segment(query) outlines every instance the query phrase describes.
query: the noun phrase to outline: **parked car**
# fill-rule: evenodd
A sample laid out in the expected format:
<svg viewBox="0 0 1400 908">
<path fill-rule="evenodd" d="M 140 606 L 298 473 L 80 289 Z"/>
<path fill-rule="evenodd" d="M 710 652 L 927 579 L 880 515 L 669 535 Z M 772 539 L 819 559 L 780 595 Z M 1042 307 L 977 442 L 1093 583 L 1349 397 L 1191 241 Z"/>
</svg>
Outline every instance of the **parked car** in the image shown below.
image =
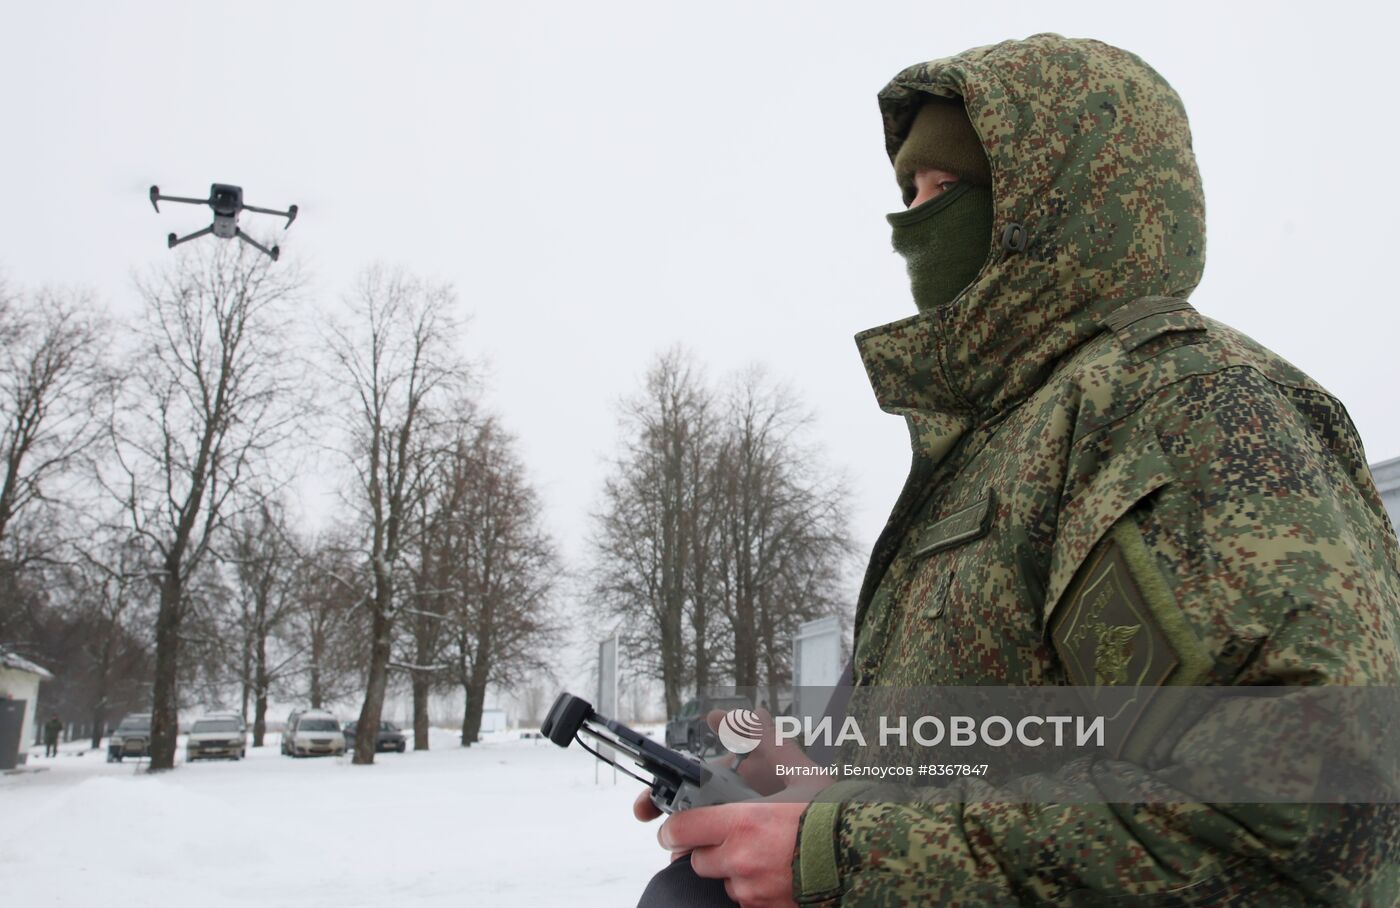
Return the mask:
<svg viewBox="0 0 1400 908">
<path fill-rule="evenodd" d="M 295 757 L 321 755 L 341 755 L 345 753 L 345 741 L 338 721 L 333 714 L 323 710 L 295 710 L 289 716 L 287 727 L 282 736 L 281 752 Z"/>
<path fill-rule="evenodd" d="M 107 762 L 119 762 L 126 757 L 150 757 L 151 724 L 152 716 L 148 713 L 141 714 L 129 714 L 123 718 L 109 738 L 107 754 Z"/>
<path fill-rule="evenodd" d="M 387 721 L 380 721 L 376 744 L 376 752 L 393 751 L 403 753 L 406 749 L 406 738 L 403 732 L 394 723 Z M 357 725 L 357 721 L 352 721 L 345 724 L 343 732 L 344 736 L 345 748 L 349 750 L 354 750 Z"/>
<path fill-rule="evenodd" d="M 198 759 L 221 757 L 237 760 L 246 756 L 247 736 L 246 726 L 241 717 L 233 714 L 217 714 L 196 719 L 187 736 L 186 762 L 192 762 Z"/>
<path fill-rule="evenodd" d="M 686 750 L 702 756 L 720 750 L 719 741 L 706 721 L 706 715 L 713 710 L 753 709 L 753 703 L 745 697 L 712 697 L 706 696 L 691 699 L 684 704 L 679 713 L 668 722 L 665 731 L 665 741 L 668 747 Z"/>
</svg>

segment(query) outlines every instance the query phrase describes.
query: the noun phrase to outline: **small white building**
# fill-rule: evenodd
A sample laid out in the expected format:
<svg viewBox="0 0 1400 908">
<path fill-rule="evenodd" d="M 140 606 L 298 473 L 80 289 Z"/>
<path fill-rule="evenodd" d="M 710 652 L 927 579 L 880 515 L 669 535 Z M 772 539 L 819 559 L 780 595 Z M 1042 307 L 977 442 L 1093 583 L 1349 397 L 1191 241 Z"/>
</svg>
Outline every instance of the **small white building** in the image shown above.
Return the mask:
<svg viewBox="0 0 1400 908">
<path fill-rule="evenodd" d="M 479 732 L 483 734 L 490 732 L 506 731 L 509 724 L 506 710 L 497 708 L 483 708 Z"/>
<path fill-rule="evenodd" d="M 21 765 L 27 761 L 27 746 L 35 737 L 35 721 L 40 682 L 53 679 L 52 674 L 36 664 L 15 654 L 0 650 L 0 701 L 13 701 L 6 712 L 12 714 L 18 703 L 23 703 L 16 754 L 14 764 Z M 0 754 L 0 767 L 11 765 L 7 754 Z M 0 740 L 9 741 L 9 736 L 4 734 L 5 729 L 0 729 Z M 5 722 L 8 716 L 0 716 L 0 722 Z"/>
</svg>

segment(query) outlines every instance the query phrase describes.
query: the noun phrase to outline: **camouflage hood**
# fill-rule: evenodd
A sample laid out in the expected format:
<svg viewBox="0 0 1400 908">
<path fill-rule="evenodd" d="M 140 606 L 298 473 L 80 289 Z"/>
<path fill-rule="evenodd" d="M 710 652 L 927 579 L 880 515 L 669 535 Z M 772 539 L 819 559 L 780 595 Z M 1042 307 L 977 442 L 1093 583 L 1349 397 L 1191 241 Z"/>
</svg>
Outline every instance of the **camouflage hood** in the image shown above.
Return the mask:
<svg viewBox="0 0 1400 908">
<path fill-rule="evenodd" d="M 887 149 L 892 161 L 918 108 L 930 94 L 962 98 L 991 164 L 995 215 L 986 263 L 972 283 L 948 305 L 856 335 L 881 408 L 901 415 L 942 413 L 964 426 L 987 419 L 1022 399 L 1042 383 L 1059 360 L 1101 330 L 1101 318 L 1124 303 L 1143 296 L 1188 296 L 1202 277 L 1205 239 L 1204 202 L 1184 107 L 1171 86 L 1137 56 L 1097 41 L 1042 34 L 908 67 L 879 93 Z"/>
</svg>

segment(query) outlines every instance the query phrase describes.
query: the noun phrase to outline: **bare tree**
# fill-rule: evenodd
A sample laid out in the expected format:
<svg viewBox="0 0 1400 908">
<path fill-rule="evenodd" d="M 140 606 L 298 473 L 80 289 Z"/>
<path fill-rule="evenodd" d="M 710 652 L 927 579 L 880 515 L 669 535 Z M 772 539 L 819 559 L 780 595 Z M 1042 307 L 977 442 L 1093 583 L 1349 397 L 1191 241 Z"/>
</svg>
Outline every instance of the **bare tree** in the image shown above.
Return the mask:
<svg viewBox="0 0 1400 908">
<path fill-rule="evenodd" d="M 711 688 L 715 649 L 724 647 L 716 638 L 722 603 L 722 589 L 718 569 L 718 556 L 721 543 L 721 509 L 716 506 L 722 491 L 722 477 L 717 463 L 723 444 L 713 402 L 708 400 L 692 414 L 693 424 L 683 447 L 685 495 L 684 520 L 687 550 L 684 577 L 689 615 L 693 682 L 697 692 Z"/>
<path fill-rule="evenodd" d="M 366 602 L 370 623 L 365 699 L 358 718 L 354 763 L 373 763 L 394 639 L 394 630 L 405 591 L 401 589 L 415 530 L 413 519 L 430 473 L 438 424 L 453 419 L 445 406 L 461 398 L 468 381 L 468 367 L 455 348 L 459 329 L 452 312 L 457 300 L 451 286 L 423 282 L 399 270 L 374 267 L 363 271 L 347 301 L 353 320 L 333 328 L 329 341 L 336 381 L 351 397 L 342 411 L 355 485 L 352 503 L 364 532 L 364 561 L 369 575 Z"/>
<path fill-rule="evenodd" d="M 253 713 L 253 747 L 263 747 L 266 730 L 268 701 L 273 683 L 293 666 L 299 651 L 277 653 L 272 650 L 276 637 L 297 602 L 296 573 L 300 561 L 283 510 L 270 496 L 256 495 L 256 509 L 244 515 L 233 525 L 224 561 L 232 568 L 234 592 L 236 635 L 239 645 L 237 665 L 242 713 L 246 722 L 251 701 Z"/>
<path fill-rule="evenodd" d="M 101 439 L 110 397 L 116 383 L 106 360 L 103 320 L 88 294 L 47 289 L 24 294 L 11 291 L 0 279 L 0 645 L 38 655 L 20 634 L 26 634 L 20 580 L 15 573 L 55 552 L 65 536 L 76 536 L 53 508 L 61 500 L 73 506 L 75 479 L 96 439 Z"/>
<path fill-rule="evenodd" d="M 592 594 L 607 616 L 634 629 L 623 638 L 636 672 L 661 679 L 666 712 L 675 716 L 688 685 L 703 691 L 725 681 L 750 688 L 766 682 L 770 701 L 777 703 L 777 687 L 790 679 L 790 638 L 802 620 L 839 611 L 850 560 L 845 493 L 840 482 L 824 473 L 819 453 L 803 441 L 809 420 L 795 396 L 753 369 L 737 378 L 722 399 L 709 390 L 689 356 L 675 349 L 660 356 L 647 374 L 643 391 L 626 404 L 622 421 L 623 450 L 604 486 L 604 507 L 594 520 Z"/>
<path fill-rule="evenodd" d="M 145 710 L 150 701 L 150 621 L 154 592 L 144 571 L 146 563 L 141 553 L 120 539 L 100 534 L 78 551 L 65 551 L 63 560 L 45 558 L 34 561 L 24 571 L 7 575 L 5 594 L 12 605 L 11 635 L 0 646 L 0 652 L 16 650 L 53 671 L 54 679 L 45 684 L 40 694 L 46 709 L 63 715 L 71 736 L 91 735 L 94 749 L 99 746 L 108 721 L 126 711 Z"/>
<path fill-rule="evenodd" d="M 240 658 L 237 634 L 229 630 L 229 617 L 236 612 L 236 596 L 221 565 L 213 558 L 205 558 L 184 582 L 179 661 L 177 677 L 177 710 L 195 706 L 222 711 L 231 711 L 236 700 Z"/>
<path fill-rule="evenodd" d="M 105 535 L 81 550 L 68 574 L 73 592 L 73 601 L 89 631 L 79 637 L 87 681 L 87 713 L 91 726 L 91 748 L 97 750 L 113 711 L 147 698 L 149 691 L 146 673 L 151 665 L 148 637 L 141 625 L 149 621 L 152 592 L 149 575 L 149 553 L 142 550 L 139 538 Z"/>
<path fill-rule="evenodd" d="M 647 632 L 625 636 L 630 660 L 642 671 L 661 675 L 668 715 L 678 711 L 683 691 L 694 677 L 694 663 L 688 658 L 685 627 L 690 593 L 686 582 L 701 582 L 705 591 L 700 612 L 691 611 L 691 620 L 698 623 L 702 655 L 707 632 L 708 576 L 704 568 L 696 570 L 691 560 L 710 545 L 711 527 L 697 511 L 704 504 L 706 460 L 712 447 L 708 436 L 710 395 L 690 354 L 675 348 L 658 357 L 646 375 L 643 392 L 625 402 L 622 415 L 623 451 L 605 482 L 602 510 L 594 516 L 592 588 L 594 597 L 606 613 L 623 622 L 645 621 Z"/>
<path fill-rule="evenodd" d="M 411 685 L 415 750 L 429 748 L 429 700 L 433 688 L 443 686 L 447 664 L 445 657 L 453 620 L 454 594 L 460 595 L 460 565 L 454 562 L 454 528 L 462 519 L 472 488 L 470 472 L 477 465 L 464 453 L 476 403 L 465 399 L 456 406 L 457 420 L 444 428 L 458 436 L 444 443 L 442 455 L 433 459 L 415 517 L 418 525 L 411 581 L 411 604 L 406 610 L 405 659 L 394 666 L 408 673 Z"/>
<path fill-rule="evenodd" d="M 525 723 L 537 724 L 544 718 L 546 709 L 552 698 L 552 691 L 546 686 L 545 679 L 541 677 L 528 680 L 519 686 L 517 699 L 521 713 L 520 717 Z"/>
<path fill-rule="evenodd" d="M 323 536 L 302 553 L 297 570 L 295 602 L 285 629 L 285 637 L 295 661 L 293 671 L 285 675 L 293 694 L 306 700 L 312 708 L 322 708 L 345 697 L 363 685 L 362 641 L 367 624 L 365 606 L 368 596 L 353 544 L 343 530 Z"/>
<path fill-rule="evenodd" d="M 176 257 L 170 266 L 137 283 L 146 315 L 131 369 L 130 397 L 113 431 L 117 468 L 105 483 L 124 509 L 127 526 L 149 544 L 157 562 L 152 566 L 159 592 L 151 754 L 151 770 L 172 769 L 175 755 L 181 632 L 187 608 L 187 584 L 200 568 L 217 533 L 236 503 L 234 495 L 252 479 L 274 446 L 286 439 L 296 418 L 294 359 L 279 348 L 286 333 L 285 307 L 301 285 L 295 270 L 246 251 L 242 245 L 219 243 Z"/>
<path fill-rule="evenodd" d="M 455 566 L 449 653 L 456 680 L 465 690 L 461 743 L 467 747 L 478 739 L 487 685 L 511 686 L 548 671 L 547 651 L 560 631 L 552 599 L 561 571 L 555 547 L 541 525 L 539 498 L 526 479 L 513 439 L 488 417 L 454 447 L 450 483 L 463 486 L 459 509 L 444 521 L 443 550 L 446 562 Z"/>
<path fill-rule="evenodd" d="M 459 507 L 463 486 L 451 483 L 450 458 L 435 466 L 434 476 L 415 516 L 418 526 L 415 543 L 415 562 L 410 573 L 411 603 L 406 609 L 406 640 L 407 658 L 394 666 L 408 674 L 411 686 L 414 750 L 429 749 L 429 701 L 432 690 L 447 666 L 440 661 L 447 641 L 447 610 L 454 566 L 447 560 L 442 529 L 444 521 L 451 518 Z"/>
<path fill-rule="evenodd" d="M 73 466 L 104 435 L 106 403 L 115 386 L 113 373 L 105 360 L 106 338 L 102 330 L 103 321 L 88 295 L 45 289 L 22 299 L 0 284 L 0 550 L 4 550 L 8 528 L 21 512 L 45 499 L 47 483 Z"/>
<path fill-rule="evenodd" d="M 753 689 L 766 682 L 770 703 L 778 703 L 778 687 L 790 679 L 790 639 L 801 621 L 838 611 L 845 577 L 854 548 L 849 538 L 846 493 L 839 482 L 822 474 L 818 456 L 801 445 L 801 435 L 810 420 L 789 390 L 768 381 L 761 370 L 752 369 L 737 379 L 727 400 L 724 435 L 715 464 L 714 495 L 708 500 L 717 513 L 716 567 L 723 594 L 723 608 L 733 634 L 732 672 L 735 685 Z"/>
</svg>

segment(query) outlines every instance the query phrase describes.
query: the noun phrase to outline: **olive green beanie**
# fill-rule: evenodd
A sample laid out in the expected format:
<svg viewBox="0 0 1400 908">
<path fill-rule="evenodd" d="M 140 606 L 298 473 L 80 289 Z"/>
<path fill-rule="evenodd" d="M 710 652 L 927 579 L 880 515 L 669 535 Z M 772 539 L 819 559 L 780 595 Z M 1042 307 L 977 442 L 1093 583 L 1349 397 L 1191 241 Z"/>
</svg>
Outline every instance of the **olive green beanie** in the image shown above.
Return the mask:
<svg viewBox="0 0 1400 908">
<path fill-rule="evenodd" d="M 942 169 L 956 174 L 963 180 L 981 186 L 991 186 L 990 163 L 960 100 L 935 98 L 926 102 L 915 115 L 907 136 L 897 152 L 894 162 L 896 177 L 907 205 L 915 198 L 914 175 L 920 169 Z"/>
</svg>

